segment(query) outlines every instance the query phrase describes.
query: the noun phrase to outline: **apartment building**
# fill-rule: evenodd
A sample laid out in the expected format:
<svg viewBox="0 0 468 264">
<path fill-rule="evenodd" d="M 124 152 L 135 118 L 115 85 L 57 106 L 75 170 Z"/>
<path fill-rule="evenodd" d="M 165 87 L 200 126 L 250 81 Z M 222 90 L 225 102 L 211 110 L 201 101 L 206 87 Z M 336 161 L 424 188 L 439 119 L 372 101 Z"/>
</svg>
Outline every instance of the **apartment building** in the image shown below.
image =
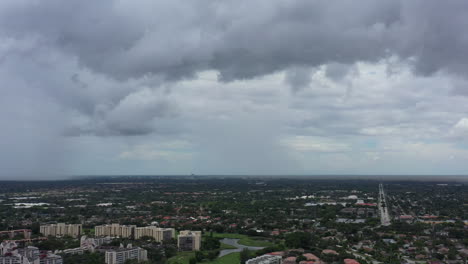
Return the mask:
<svg viewBox="0 0 468 264">
<path fill-rule="evenodd" d="M 263 255 L 258 257 L 250 259 L 246 261 L 246 264 L 282 264 L 282 258 L 281 256 L 273 255 Z"/>
<path fill-rule="evenodd" d="M 142 237 L 147 236 L 151 237 L 155 239 L 155 241 L 160 242 L 169 240 L 173 238 L 175 238 L 175 229 L 173 228 L 159 228 L 155 226 L 149 226 L 145 227 L 137 227 L 135 230 L 135 239 L 138 239 Z"/>
<path fill-rule="evenodd" d="M 87 251 L 94 252 L 95 248 L 104 244 L 110 243 L 112 240 L 111 236 L 103 237 L 90 238 L 86 236 L 82 236 L 80 240 L 80 248 Z"/>
<path fill-rule="evenodd" d="M 201 242 L 201 231 L 192 231 L 186 230 L 184 231 L 180 231 L 178 238 L 178 246 L 179 250 L 184 251 L 196 251 L 200 250 Z"/>
<path fill-rule="evenodd" d="M 29 246 L 24 248 L 18 248 L 18 245 L 14 242 L 9 241 L 5 241 L 0 244 L 0 264 L 64 264 L 61 256 L 53 254 L 51 251 L 41 251 L 36 247 Z"/>
<path fill-rule="evenodd" d="M 138 262 L 146 261 L 147 259 L 147 251 L 143 249 L 138 247 L 133 247 L 130 243 L 126 248 L 122 247 L 106 251 L 105 254 L 105 263 L 108 264 L 123 264 L 128 260 L 134 259 L 138 260 Z"/>
<path fill-rule="evenodd" d="M 41 255 L 39 258 L 39 264 L 63 264 L 63 260 L 61 256 L 53 254 L 53 253 L 50 252 L 45 255 Z M 33 264 L 36 264 L 34 261 Z"/>
<path fill-rule="evenodd" d="M 82 233 L 82 225 L 80 224 L 74 224 L 56 223 L 58 224 L 41 225 L 40 228 L 40 233 L 41 233 L 45 236 L 50 236 L 59 237 L 67 235 L 70 236 L 75 237 L 79 237 Z"/>
<path fill-rule="evenodd" d="M 135 234 L 136 225 L 126 225 L 114 224 L 111 224 L 107 225 L 95 226 L 95 236 L 98 237 L 108 236 L 113 237 L 129 238 L 133 238 Z"/>
</svg>

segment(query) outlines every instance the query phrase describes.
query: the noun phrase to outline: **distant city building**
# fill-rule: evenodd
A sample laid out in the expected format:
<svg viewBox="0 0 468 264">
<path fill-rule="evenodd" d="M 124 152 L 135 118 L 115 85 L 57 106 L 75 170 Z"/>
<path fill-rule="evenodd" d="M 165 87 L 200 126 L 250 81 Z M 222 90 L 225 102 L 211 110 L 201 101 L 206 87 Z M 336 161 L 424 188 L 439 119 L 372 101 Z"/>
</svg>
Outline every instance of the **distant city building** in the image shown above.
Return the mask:
<svg viewBox="0 0 468 264">
<path fill-rule="evenodd" d="M 201 231 L 190 231 L 186 230 L 184 231 L 180 231 L 178 238 L 178 246 L 179 250 L 184 251 L 196 251 L 200 250 L 201 240 Z"/>
<path fill-rule="evenodd" d="M 137 227 L 135 230 L 135 239 L 139 239 L 142 237 L 146 236 L 151 237 L 155 239 L 155 241 L 160 242 L 170 240 L 175 237 L 175 229 L 173 228 L 161 228 L 154 226 L 148 226 L 146 227 Z"/>
<path fill-rule="evenodd" d="M 41 233 L 45 236 L 50 236 L 59 237 L 69 235 L 67 236 L 78 237 L 82 234 L 82 225 L 80 224 L 71 224 L 59 223 L 57 224 L 41 225 L 40 228 L 40 233 Z"/>
<path fill-rule="evenodd" d="M 123 247 L 111 249 L 106 251 L 105 254 L 105 263 L 108 264 L 122 264 L 126 262 L 127 260 L 131 260 L 135 259 L 139 262 L 148 260 L 147 259 L 147 251 L 143 249 L 138 247 L 134 247 L 130 244 L 126 246 L 128 247 Z"/>
<path fill-rule="evenodd" d="M 277 255 L 263 255 L 258 257 L 257 257 L 246 261 L 246 264 L 282 264 L 282 257 Z"/>
<path fill-rule="evenodd" d="M 133 238 L 135 234 L 136 225 L 127 225 L 113 224 L 109 224 L 111 225 L 107 225 L 95 226 L 95 236 L 98 237 L 103 237 L 107 236 L 114 237 L 129 238 Z"/>
<path fill-rule="evenodd" d="M 41 251 L 36 247 L 29 246 L 25 248 L 18 248 L 18 245 L 14 242 L 9 241 L 5 241 L 0 244 L 0 264 L 64 264 L 61 256 L 53 254 L 51 251 Z"/>
</svg>

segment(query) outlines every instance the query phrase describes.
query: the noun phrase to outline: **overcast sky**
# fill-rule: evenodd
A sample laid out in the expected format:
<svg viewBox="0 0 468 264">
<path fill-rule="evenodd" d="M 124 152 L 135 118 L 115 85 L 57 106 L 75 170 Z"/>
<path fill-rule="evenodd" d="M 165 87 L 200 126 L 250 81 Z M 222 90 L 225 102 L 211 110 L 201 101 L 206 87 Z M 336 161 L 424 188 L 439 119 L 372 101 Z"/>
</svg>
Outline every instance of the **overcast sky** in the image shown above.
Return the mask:
<svg viewBox="0 0 468 264">
<path fill-rule="evenodd" d="M 0 179 L 40 179 L 89 174 L 425 174 L 468 174 L 468 1 L 411 0 L 369 1 L 260 0 L 238 1 L 201 0 L 197 1 L 113 0 L 1 0 L 0 8 Z"/>
</svg>

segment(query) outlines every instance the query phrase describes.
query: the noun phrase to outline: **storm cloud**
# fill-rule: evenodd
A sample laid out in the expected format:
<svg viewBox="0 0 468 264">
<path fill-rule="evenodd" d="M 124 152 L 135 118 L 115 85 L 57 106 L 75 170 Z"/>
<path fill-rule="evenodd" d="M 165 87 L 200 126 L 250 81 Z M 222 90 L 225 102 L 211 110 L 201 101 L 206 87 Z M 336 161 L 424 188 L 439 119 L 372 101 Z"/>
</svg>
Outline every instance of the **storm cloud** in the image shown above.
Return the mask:
<svg viewBox="0 0 468 264">
<path fill-rule="evenodd" d="M 146 173 L 176 173 L 196 171 L 207 173 L 311 173 L 382 172 L 375 160 L 399 161 L 398 155 L 388 149 L 388 141 L 401 146 L 400 152 L 414 151 L 416 142 L 447 152 L 454 151 L 456 157 L 466 158 L 464 127 L 468 112 L 466 77 L 468 73 L 468 3 L 462 0 L 445 2 L 439 1 L 280 1 L 261 0 L 249 1 L 116 1 L 5 0 L 0 3 L 0 75 L 2 85 L 0 141 L 20 153 L 2 161 L 8 173 L 30 174 L 44 164 L 44 173 L 90 173 L 94 170 L 109 173 L 138 171 Z M 129 153 L 143 153 L 166 153 L 149 157 L 165 157 L 158 166 L 131 162 Z M 39 149 L 50 157 L 45 161 L 28 154 L 24 160 L 21 153 L 35 153 L 30 148 Z M 157 142 L 178 142 L 190 142 L 189 147 L 172 149 Z M 420 172 L 424 161 L 419 158 L 405 168 L 410 172 Z M 449 160 L 451 172 L 463 171 L 462 162 Z M 87 153 L 105 159 L 101 166 L 83 156 Z M 168 162 L 170 157 L 185 157 L 178 166 Z M 333 161 L 344 163 L 342 171 L 334 171 Z M 355 167 L 354 155 L 363 158 L 361 167 Z M 61 158 L 60 166 L 50 166 L 52 160 Z M 103 169 L 117 164 L 121 171 Z M 213 170 L 209 170 L 210 160 L 217 160 Z M 16 164 L 35 169 L 18 170 Z"/>
<path fill-rule="evenodd" d="M 319 1 L 250 1 L 242 3 L 235 1 L 199 1 L 195 2 L 177 1 L 141 1 L 137 3 L 128 1 L 68 1 L 48 0 L 43 2 L 18 1 L 3 1 L 1 5 L 1 25 L 3 36 L 20 41 L 34 36 L 36 42 L 31 49 L 41 45 L 48 45 L 75 56 L 83 66 L 118 79 L 136 78 L 150 74 L 160 74 L 170 79 L 189 78 L 200 70 L 216 70 L 220 72 L 220 78 L 227 81 L 242 78 L 251 78 L 294 66 L 316 66 L 334 62 L 347 64 L 362 61 L 374 62 L 394 54 L 403 60 L 410 60 L 418 73 L 429 74 L 442 70 L 463 74 L 467 73 L 468 68 L 465 48 L 468 43 L 465 27 L 467 22 L 468 4 L 464 1 L 380 1 L 339 2 Z"/>
</svg>

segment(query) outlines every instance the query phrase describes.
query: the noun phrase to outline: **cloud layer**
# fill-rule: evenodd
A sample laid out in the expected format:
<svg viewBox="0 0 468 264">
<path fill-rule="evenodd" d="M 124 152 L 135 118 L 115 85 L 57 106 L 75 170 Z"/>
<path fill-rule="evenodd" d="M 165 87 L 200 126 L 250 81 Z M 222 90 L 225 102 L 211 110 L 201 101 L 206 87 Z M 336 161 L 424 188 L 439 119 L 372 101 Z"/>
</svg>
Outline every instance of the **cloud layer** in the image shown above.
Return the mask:
<svg viewBox="0 0 468 264">
<path fill-rule="evenodd" d="M 319 1 L 210 1 L 71 1 L 49 0 L 43 1 L 7 0 L 0 3 L 0 78 L 2 82 L 0 143 L 9 150 L 0 150 L 2 175 L 26 175 L 116 173 L 285 173 L 392 173 L 392 167 L 384 164 L 405 163 L 397 173 L 460 173 L 466 169 L 466 126 L 467 112 L 468 36 L 468 3 L 464 1 L 353 1 L 341 2 Z M 187 141 L 187 147 L 173 149 L 160 143 Z M 417 155 L 419 150 L 434 150 L 434 157 Z M 428 168 L 425 164 L 439 158 L 441 166 Z"/>
</svg>

